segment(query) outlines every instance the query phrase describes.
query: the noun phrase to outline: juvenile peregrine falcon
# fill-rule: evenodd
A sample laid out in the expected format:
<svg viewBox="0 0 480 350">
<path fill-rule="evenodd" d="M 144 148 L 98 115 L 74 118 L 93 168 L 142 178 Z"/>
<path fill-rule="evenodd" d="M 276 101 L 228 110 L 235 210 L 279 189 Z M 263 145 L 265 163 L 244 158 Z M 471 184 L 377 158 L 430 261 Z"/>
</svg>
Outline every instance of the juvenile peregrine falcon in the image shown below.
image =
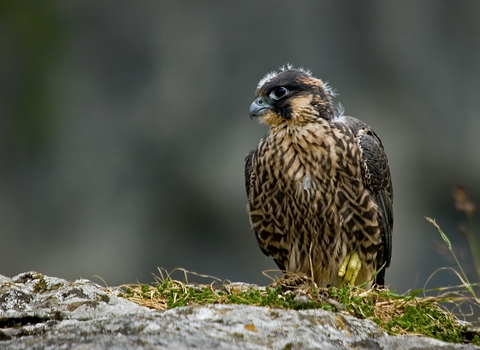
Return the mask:
<svg viewBox="0 0 480 350">
<path fill-rule="evenodd" d="M 372 279 L 377 271 L 382 268 L 373 281 L 378 285 L 384 285 L 385 269 L 390 264 L 393 221 L 393 192 L 387 159 L 380 139 L 368 125 L 357 119 L 343 115 L 342 107 L 335 111 L 332 99 L 334 94 L 331 88 L 321 80 L 313 77 L 309 71 L 288 66 L 268 74 L 259 82 L 256 91 L 256 98 L 250 107 L 250 118 L 256 117 L 270 127 L 268 133 L 245 159 L 245 181 L 248 200 L 247 210 L 261 250 L 268 256 L 272 257 L 282 271 L 302 272 L 313 277 L 319 287 L 340 286 L 346 283 L 361 284 Z"/>
</svg>

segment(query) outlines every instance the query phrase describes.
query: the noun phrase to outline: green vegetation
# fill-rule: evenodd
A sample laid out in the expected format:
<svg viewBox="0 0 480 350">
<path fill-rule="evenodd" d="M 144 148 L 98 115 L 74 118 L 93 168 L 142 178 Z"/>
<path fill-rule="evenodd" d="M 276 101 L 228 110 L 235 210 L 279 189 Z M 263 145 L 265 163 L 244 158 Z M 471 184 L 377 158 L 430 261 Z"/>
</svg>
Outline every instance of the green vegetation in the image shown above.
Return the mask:
<svg viewBox="0 0 480 350">
<path fill-rule="evenodd" d="M 343 288 L 339 290 L 333 290 L 332 294 L 338 298 L 339 302 L 346 306 L 347 310 L 352 314 L 358 317 L 369 319 L 385 329 L 388 333 L 401 335 L 414 334 L 431 337 L 450 342 L 473 342 L 480 346 L 480 339 L 469 331 L 466 325 L 459 323 L 457 318 L 451 313 L 441 306 L 441 303 L 454 302 L 458 300 L 452 296 L 434 297 L 418 297 L 419 290 L 403 295 L 398 295 L 387 290 L 377 290 L 363 291 L 356 289 Z"/>
<path fill-rule="evenodd" d="M 222 304 L 239 304 L 296 310 L 321 308 L 332 311 L 347 313 L 363 319 L 369 319 L 393 335 L 422 335 L 449 342 L 480 344 L 480 336 L 469 324 L 461 321 L 450 310 L 454 310 L 462 316 L 461 307 L 467 304 L 471 309 L 480 307 L 480 301 L 476 296 L 474 288 L 478 286 L 470 283 L 452 248 L 450 241 L 434 220 L 427 218 L 430 223 L 436 227 L 461 271 L 456 273 L 461 282 L 460 286 L 439 288 L 431 290 L 419 289 L 400 295 L 386 289 L 376 288 L 368 290 L 347 285 L 341 288 L 318 288 L 307 275 L 288 273 L 268 287 L 260 287 L 244 284 L 225 283 L 213 277 L 195 274 L 193 275 L 212 278 L 213 282 L 209 284 L 196 284 L 188 283 L 188 274 L 193 274 L 179 268 L 175 271 L 183 271 L 185 282 L 181 282 L 172 278 L 162 270 L 154 285 L 136 285 L 124 286 L 124 292 L 122 296 L 141 305 L 162 310 L 189 305 Z M 466 213 L 470 223 L 467 235 L 473 255 L 478 254 L 476 239 L 471 228 L 471 216 L 475 207 L 460 189 L 456 189 L 454 193 L 457 209 Z M 480 256 L 475 256 L 474 260 L 477 270 L 480 274 Z M 425 296 L 434 292 L 439 293 L 435 296 Z"/>
<path fill-rule="evenodd" d="M 141 305 L 161 310 L 190 305 L 223 304 L 239 304 L 296 310 L 320 308 L 337 312 L 346 312 L 357 317 L 371 320 L 391 334 L 402 335 L 423 335 L 450 342 L 480 344 L 480 337 L 474 332 L 469 330 L 466 324 L 459 322 L 457 318 L 441 304 L 448 303 L 461 303 L 471 299 L 452 291 L 436 297 L 418 297 L 419 293 L 426 291 L 420 289 L 404 295 L 399 295 L 385 289 L 364 290 L 358 287 L 345 286 L 341 288 L 316 288 L 305 275 L 289 274 L 287 276 L 275 282 L 269 287 L 259 287 L 248 285 L 215 282 L 206 285 L 185 283 L 168 277 L 159 277 L 155 285 L 135 285 L 125 286 L 122 296 Z"/>
<path fill-rule="evenodd" d="M 214 289 L 213 285 L 196 286 L 186 285 L 181 282 L 173 280 L 166 280 L 155 286 L 143 285 L 131 288 L 127 288 L 123 296 L 140 304 L 154 308 L 164 310 L 182 306 L 193 305 L 218 304 L 239 304 L 259 306 L 266 306 L 274 308 L 297 309 L 319 308 L 324 307 L 330 309 L 332 308 L 312 300 L 304 304 L 299 304 L 294 301 L 290 293 L 282 293 L 281 287 L 259 289 L 250 286 L 243 290 L 237 289 L 234 287 L 228 290 L 220 290 Z"/>
</svg>

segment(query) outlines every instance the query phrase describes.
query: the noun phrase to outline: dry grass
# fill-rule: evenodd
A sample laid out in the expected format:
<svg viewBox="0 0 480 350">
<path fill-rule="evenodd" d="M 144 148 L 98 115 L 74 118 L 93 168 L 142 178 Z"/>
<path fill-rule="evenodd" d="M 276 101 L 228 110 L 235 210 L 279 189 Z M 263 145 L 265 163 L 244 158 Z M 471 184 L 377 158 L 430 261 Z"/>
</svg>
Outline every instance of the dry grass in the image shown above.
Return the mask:
<svg viewBox="0 0 480 350">
<path fill-rule="evenodd" d="M 238 283 L 225 282 L 213 277 L 190 272 L 183 269 L 177 269 L 170 273 L 161 269 L 154 285 L 124 285 L 122 296 L 140 305 L 159 310 L 165 310 L 181 306 L 215 304 L 241 304 L 288 309 L 305 309 L 320 308 L 352 315 L 365 319 L 370 319 L 391 334 L 406 335 L 423 335 L 446 341 L 461 343 L 474 343 L 480 346 L 480 339 L 477 333 L 459 320 L 458 316 L 462 316 L 461 306 L 469 304 L 471 308 L 479 306 L 474 298 L 469 297 L 464 286 L 437 289 L 438 296 L 418 296 L 426 291 L 421 289 L 402 295 L 396 294 L 386 289 L 375 289 L 365 290 L 358 287 L 327 288 L 318 288 L 307 275 L 289 273 L 279 279 L 275 279 L 269 287 L 262 287 Z M 211 279 L 211 283 L 207 284 L 188 283 L 188 277 L 193 275 Z M 184 282 L 172 278 L 173 272 L 183 273 Z M 451 305 L 449 311 L 444 305 Z M 452 311 L 456 312 L 456 317 Z"/>
</svg>

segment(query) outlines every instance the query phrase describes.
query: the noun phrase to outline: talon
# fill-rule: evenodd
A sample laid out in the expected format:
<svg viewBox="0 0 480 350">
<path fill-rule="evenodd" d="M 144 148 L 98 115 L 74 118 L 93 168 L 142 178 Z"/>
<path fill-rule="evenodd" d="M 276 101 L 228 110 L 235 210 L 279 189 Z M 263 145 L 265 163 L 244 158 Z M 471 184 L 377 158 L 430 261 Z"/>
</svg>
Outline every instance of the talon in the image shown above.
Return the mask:
<svg viewBox="0 0 480 350">
<path fill-rule="evenodd" d="M 347 284 L 354 285 L 355 281 L 357 277 L 361 267 L 361 263 L 360 258 L 357 252 L 355 252 L 347 254 L 340 267 L 338 272 L 338 276 L 343 278 L 341 282 L 341 287 Z"/>
</svg>

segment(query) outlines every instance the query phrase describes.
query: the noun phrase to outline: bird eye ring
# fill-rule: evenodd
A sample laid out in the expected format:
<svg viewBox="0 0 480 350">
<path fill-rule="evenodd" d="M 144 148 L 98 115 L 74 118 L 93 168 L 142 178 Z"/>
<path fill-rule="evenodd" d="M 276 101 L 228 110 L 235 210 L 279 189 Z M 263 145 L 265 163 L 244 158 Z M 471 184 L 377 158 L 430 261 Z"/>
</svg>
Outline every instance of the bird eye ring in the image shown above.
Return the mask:
<svg viewBox="0 0 480 350">
<path fill-rule="evenodd" d="M 278 87 L 274 89 L 273 89 L 270 94 L 270 97 L 276 100 L 278 100 L 288 94 L 288 89 L 284 87 Z"/>
</svg>

